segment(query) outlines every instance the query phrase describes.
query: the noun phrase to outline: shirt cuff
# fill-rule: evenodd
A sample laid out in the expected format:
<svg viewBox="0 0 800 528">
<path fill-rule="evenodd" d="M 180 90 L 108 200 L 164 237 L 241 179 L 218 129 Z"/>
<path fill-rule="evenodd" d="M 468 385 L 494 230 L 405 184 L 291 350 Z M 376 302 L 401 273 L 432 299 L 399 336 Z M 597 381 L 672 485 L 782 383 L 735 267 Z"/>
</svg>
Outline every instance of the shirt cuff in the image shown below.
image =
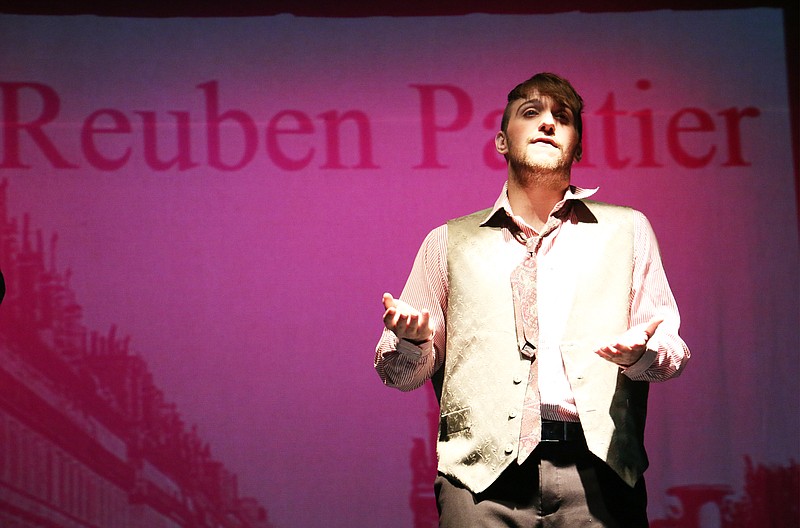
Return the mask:
<svg viewBox="0 0 800 528">
<path fill-rule="evenodd" d="M 644 353 L 637 362 L 624 369 L 624 374 L 630 378 L 635 378 L 643 374 L 652 366 L 656 359 L 658 354 L 658 340 L 654 334 L 647 342 L 647 347 Z"/>
<path fill-rule="evenodd" d="M 432 340 L 429 340 L 417 345 L 405 339 L 399 339 L 396 348 L 397 352 L 410 359 L 418 359 L 429 354 L 432 349 Z"/>
</svg>

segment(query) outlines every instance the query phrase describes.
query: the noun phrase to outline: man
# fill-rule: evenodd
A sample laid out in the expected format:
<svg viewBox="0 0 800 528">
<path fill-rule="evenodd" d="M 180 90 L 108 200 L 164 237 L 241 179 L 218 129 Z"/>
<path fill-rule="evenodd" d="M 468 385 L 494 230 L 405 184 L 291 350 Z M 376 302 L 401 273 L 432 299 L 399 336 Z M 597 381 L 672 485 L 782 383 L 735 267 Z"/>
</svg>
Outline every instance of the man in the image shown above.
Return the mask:
<svg viewBox="0 0 800 528">
<path fill-rule="evenodd" d="M 449 222 L 427 235 L 399 300 L 387 292 L 383 297 L 385 329 L 377 348 L 375 366 L 385 385 L 411 391 L 431 378 L 441 407 L 438 444 L 438 475 L 435 486 L 441 526 L 462 528 L 472 526 L 647 527 L 646 494 L 642 474 L 648 465 L 642 439 L 649 382 L 677 377 L 689 359 L 689 350 L 678 335 L 679 315 L 662 267 L 654 234 L 645 216 L 631 209 L 585 200 L 596 191 L 570 186 L 571 166 L 581 155 L 583 101 L 567 80 L 550 73 L 539 73 L 510 92 L 495 145 L 508 162 L 508 179 L 494 207 Z"/>
</svg>

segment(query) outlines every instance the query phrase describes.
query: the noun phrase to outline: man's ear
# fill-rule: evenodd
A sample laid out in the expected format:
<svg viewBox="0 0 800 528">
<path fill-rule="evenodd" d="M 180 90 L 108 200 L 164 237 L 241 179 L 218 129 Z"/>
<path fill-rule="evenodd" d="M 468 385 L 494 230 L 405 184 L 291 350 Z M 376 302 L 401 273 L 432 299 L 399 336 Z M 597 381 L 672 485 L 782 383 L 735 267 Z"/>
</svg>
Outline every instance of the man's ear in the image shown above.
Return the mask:
<svg viewBox="0 0 800 528">
<path fill-rule="evenodd" d="M 498 153 L 505 155 L 508 153 L 508 145 L 506 136 L 503 131 L 498 131 L 495 137 L 495 146 Z"/>
</svg>

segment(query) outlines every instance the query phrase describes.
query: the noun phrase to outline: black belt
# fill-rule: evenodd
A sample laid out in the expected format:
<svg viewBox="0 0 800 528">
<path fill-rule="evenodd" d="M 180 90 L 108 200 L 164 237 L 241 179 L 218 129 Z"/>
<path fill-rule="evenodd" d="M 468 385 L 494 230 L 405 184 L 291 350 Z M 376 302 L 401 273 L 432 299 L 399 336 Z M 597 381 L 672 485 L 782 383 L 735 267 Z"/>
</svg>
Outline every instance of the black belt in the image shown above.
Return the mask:
<svg viewBox="0 0 800 528">
<path fill-rule="evenodd" d="M 547 420 L 543 419 L 542 426 L 541 441 L 546 442 L 561 442 L 584 441 L 584 435 L 580 422 L 568 422 Z"/>
</svg>

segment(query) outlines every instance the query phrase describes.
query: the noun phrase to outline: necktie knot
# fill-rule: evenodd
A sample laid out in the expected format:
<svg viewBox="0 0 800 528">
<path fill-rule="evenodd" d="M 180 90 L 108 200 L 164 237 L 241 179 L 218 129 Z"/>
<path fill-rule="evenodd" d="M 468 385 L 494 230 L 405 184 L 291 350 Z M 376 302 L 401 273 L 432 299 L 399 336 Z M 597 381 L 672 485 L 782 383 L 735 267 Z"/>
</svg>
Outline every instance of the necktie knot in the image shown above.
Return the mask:
<svg viewBox="0 0 800 528">
<path fill-rule="evenodd" d="M 541 236 L 532 236 L 525 241 L 526 249 L 530 256 L 534 256 L 541 242 Z"/>
</svg>

